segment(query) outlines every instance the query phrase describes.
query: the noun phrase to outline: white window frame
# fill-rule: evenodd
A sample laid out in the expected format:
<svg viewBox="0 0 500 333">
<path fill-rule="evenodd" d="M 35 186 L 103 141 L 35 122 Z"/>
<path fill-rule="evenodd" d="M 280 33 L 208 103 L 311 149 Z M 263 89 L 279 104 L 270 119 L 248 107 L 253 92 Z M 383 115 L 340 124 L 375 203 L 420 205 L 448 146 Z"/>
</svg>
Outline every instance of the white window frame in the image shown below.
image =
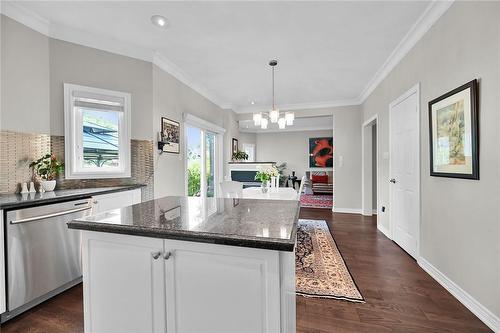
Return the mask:
<svg viewBox="0 0 500 333">
<path fill-rule="evenodd" d="M 65 179 L 72 179 L 118 178 L 127 178 L 131 177 L 131 158 L 130 154 L 131 148 L 131 95 L 128 93 L 72 84 L 64 83 L 64 101 L 65 123 Z M 74 105 L 74 92 L 93 94 L 105 96 L 112 98 L 122 98 L 124 102 L 123 111 L 119 118 L 119 164 L 123 167 L 109 170 L 85 170 L 79 167 L 77 162 L 78 156 L 83 153 L 79 149 L 83 149 L 81 144 L 83 137 L 81 131 L 82 125 L 80 117 L 76 115 L 76 108 Z"/>
</svg>

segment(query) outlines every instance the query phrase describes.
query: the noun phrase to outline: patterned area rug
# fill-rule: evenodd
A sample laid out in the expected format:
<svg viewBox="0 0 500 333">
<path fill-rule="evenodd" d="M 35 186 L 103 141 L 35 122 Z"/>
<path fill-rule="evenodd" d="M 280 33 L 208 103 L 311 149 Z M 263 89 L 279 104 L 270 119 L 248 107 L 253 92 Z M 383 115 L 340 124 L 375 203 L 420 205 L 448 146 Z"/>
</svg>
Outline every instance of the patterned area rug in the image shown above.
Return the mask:
<svg viewBox="0 0 500 333">
<path fill-rule="evenodd" d="M 331 195 L 322 195 L 306 194 L 302 194 L 300 198 L 301 207 L 308 208 L 316 208 L 331 209 L 333 205 L 333 196 Z"/>
<path fill-rule="evenodd" d="M 322 220 L 299 220 L 297 234 L 296 259 L 296 294 L 308 297 L 329 298 L 364 303 L 364 299 L 356 285 L 340 253 L 330 232 L 326 221 Z"/>
</svg>

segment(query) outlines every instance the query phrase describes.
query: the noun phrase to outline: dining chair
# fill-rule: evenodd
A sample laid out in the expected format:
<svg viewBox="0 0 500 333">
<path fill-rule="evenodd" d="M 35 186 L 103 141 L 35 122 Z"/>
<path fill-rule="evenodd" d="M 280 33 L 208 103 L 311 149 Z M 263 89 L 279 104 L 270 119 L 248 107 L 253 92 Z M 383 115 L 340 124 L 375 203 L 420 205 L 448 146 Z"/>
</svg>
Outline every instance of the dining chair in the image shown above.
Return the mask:
<svg viewBox="0 0 500 333">
<path fill-rule="evenodd" d="M 242 198 L 243 194 L 243 183 L 234 181 L 224 181 L 220 183 L 221 195 L 221 197 L 226 198 Z"/>
</svg>

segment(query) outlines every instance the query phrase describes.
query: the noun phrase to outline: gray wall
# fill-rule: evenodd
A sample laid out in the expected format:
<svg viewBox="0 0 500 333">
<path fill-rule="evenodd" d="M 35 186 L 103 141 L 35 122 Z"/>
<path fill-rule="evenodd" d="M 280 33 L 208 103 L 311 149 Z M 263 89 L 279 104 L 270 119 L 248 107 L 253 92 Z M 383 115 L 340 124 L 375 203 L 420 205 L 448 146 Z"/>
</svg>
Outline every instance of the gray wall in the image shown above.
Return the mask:
<svg viewBox="0 0 500 333">
<path fill-rule="evenodd" d="M 69 83 L 131 93 L 131 99 L 132 139 L 153 140 L 152 121 L 153 97 L 152 90 L 152 64 L 148 62 L 68 42 L 50 38 L 50 85 L 51 135 L 64 135 L 64 108 L 63 83 Z"/>
<path fill-rule="evenodd" d="M 388 105 L 414 85 L 420 81 L 421 123 L 420 127 L 421 139 L 421 256 L 496 315 L 500 317 L 500 212 L 498 208 L 500 200 L 500 137 L 499 133 L 500 115 L 499 109 L 500 101 L 500 2 L 455 2 L 451 7 L 375 90 L 362 106 L 364 120 L 378 113 L 379 149 L 379 202 L 389 208 L 389 160 L 382 159 L 382 154 L 389 151 Z M 429 133 L 427 105 L 429 101 L 475 78 L 480 79 L 480 172 L 481 180 L 477 181 L 429 177 Z M 379 213 L 377 222 L 389 229 L 388 213 Z"/>
<path fill-rule="evenodd" d="M 226 129 L 224 137 L 224 166 L 226 167 L 228 159 L 230 159 L 231 137 L 238 137 L 238 128 L 233 110 L 223 110 L 155 65 L 154 64 L 153 69 L 154 112 L 152 120 L 153 130 L 155 133 L 160 131 L 161 125 L 160 120 L 162 116 L 177 121 L 182 122 L 183 113 L 188 113 L 215 124 Z M 181 154 L 155 154 L 155 197 L 159 197 L 167 195 L 184 195 L 184 152 L 181 146 Z"/>
<path fill-rule="evenodd" d="M 258 133 L 256 136 L 257 156 L 257 160 L 262 162 L 273 161 L 278 163 L 287 162 L 287 167 L 286 174 L 291 174 L 294 170 L 299 178 L 305 175 L 305 171 L 314 170 L 314 171 L 327 170 L 331 172 L 332 168 L 309 168 L 309 138 L 318 137 L 332 137 L 332 130 L 325 130 L 323 131 L 308 131 L 292 132 L 270 133 Z"/>
<path fill-rule="evenodd" d="M 295 110 L 296 117 L 307 117 L 333 115 L 333 133 L 335 150 L 334 155 L 335 164 L 334 166 L 335 208 L 344 210 L 357 211 L 361 211 L 361 132 L 362 114 L 360 106 L 349 106 L 345 107 L 336 107 L 316 109 L 299 110 Z M 260 132 L 257 136 L 257 160 L 268 159 L 277 160 L 276 154 L 272 154 L 260 138 Z M 265 141 L 272 145 L 278 144 L 271 140 L 274 136 L 278 143 L 282 141 L 278 136 L 290 134 L 292 139 L 294 131 L 273 134 L 261 134 L 269 138 Z M 318 136 L 321 131 L 306 131 L 308 137 Z M 307 148 L 304 154 L 292 151 L 288 153 L 300 155 L 301 160 L 307 158 Z M 300 173 L 307 168 L 307 162 L 301 161 L 302 169 L 296 169 Z M 249 115 L 240 115 L 240 119 L 249 119 Z M 291 146 L 283 141 L 282 146 Z M 330 136 L 332 131 L 327 131 Z M 340 164 L 340 158 L 344 160 Z M 286 156 L 281 157 L 284 161 Z M 263 149 L 269 152 L 262 152 Z M 301 138 L 299 142 L 304 142 Z"/>
<path fill-rule="evenodd" d="M 14 131 L 22 129 L 25 133 L 50 134 L 49 95 L 49 41 L 47 37 L 1 14 L 1 97 L 0 129 Z"/>
</svg>

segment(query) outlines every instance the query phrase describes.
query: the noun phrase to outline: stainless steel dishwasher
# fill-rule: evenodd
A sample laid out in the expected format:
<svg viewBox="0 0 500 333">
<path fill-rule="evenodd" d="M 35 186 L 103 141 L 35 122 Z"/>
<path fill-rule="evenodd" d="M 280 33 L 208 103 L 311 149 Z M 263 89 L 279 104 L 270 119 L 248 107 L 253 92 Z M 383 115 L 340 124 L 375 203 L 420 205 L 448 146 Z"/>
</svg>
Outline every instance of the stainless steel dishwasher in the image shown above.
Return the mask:
<svg viewBox="0 0 500 333">
<path fill-rule="evenodd" d="M 74 219 L 91 214 L 93 200 L 89 199 L 70 201 L 9 211 L 6 214 L 6 239 L 7 281 L 7 311 L 1 318 L 2 322 L 36 305 L 81 281 L 81 235 L 79 231 L 68 229 L 66 223 Z"/>
</svg>

